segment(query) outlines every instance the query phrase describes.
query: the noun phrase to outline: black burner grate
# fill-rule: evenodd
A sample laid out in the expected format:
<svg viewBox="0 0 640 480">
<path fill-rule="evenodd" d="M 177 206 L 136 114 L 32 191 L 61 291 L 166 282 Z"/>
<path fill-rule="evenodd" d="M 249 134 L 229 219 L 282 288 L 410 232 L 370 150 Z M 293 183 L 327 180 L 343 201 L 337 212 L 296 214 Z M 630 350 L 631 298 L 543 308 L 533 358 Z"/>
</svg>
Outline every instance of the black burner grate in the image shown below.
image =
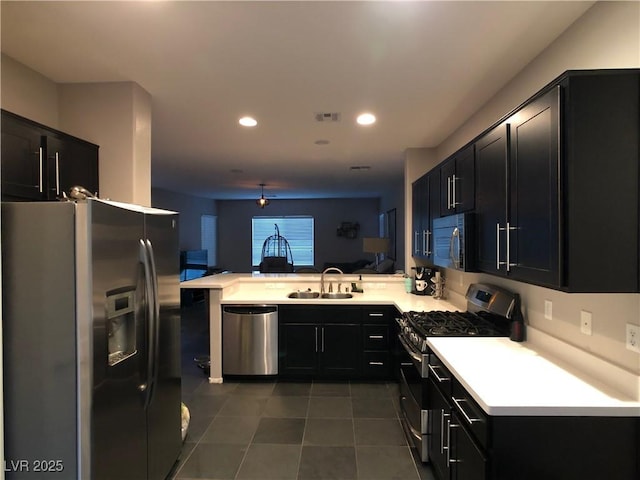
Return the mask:
<svg viewBox="0 0 640 480">
<path fill-rule="evenodd" d="M 477 312 L 479 313 L 465 312 L 433 311 L 431 312 L 408 312 L 406 316 L 410 324 L 416 332 L 425 337 L 432 336 L 503 336 L 508 335 L 508 320 L 493 314 L 486 312 Z"/>
</svg>

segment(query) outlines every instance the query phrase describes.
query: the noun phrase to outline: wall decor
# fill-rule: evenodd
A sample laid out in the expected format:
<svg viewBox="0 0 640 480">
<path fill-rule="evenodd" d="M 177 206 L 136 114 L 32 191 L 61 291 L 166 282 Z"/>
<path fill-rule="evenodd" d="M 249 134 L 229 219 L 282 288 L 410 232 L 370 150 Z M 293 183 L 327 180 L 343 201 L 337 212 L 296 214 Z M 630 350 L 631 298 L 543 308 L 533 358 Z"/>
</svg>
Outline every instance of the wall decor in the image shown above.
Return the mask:
<svg viewBox="0 0 640 480">
<path fill-rule="evenodd" d="M 342 222 L 340 226 L 337 230 L 337 236 L 341 237 L 345 237 L 349 239 L 353 239 L 357 238 L 358 232 L 360 228 L 359 223 L 355 222 Z"/>
</svg>

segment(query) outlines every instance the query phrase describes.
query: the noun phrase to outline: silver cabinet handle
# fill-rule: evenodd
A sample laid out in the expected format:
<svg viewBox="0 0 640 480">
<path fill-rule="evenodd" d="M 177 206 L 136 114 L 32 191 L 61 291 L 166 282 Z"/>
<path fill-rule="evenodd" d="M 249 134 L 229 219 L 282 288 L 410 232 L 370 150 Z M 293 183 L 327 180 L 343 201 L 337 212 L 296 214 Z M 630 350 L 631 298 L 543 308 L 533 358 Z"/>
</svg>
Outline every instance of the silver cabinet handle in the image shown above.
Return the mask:
<svg viewBox="0 0 640 480">
<path fill-rule="evenodd" d="M 431 255 L 430 242 L 431 233 L 430 230 L 424 230 L 423 233 L 423 255 Z"/>
<path fill-rule="evenodd" d="M 479 418 L 473 418 L 467 414 L 462 405 L 462 403 L 467 403 L 467 399 L 456 399 L 455 397 L 451 397 L 453 401 L 469 424 L 470 424 L 483 421 L 483 419 Z"/>
<path fill-rule="evenodd" d="M 440 452 L 442 455 L 447 448 L 448 450 L 448 444 L 446 447 L 444 441 L 445 419 L 449 419 L 447 418 L 450 417 L 450 414 L 445 414 L 445 410 L 443 408 L 441 411 L 441 420 L 440 437 L 441 443 L 440 448 Z"/>
<path fill-rule="evenodd" d="M 509 222 L 506 222 L 506 227 L 502 228 L 498 222 L 497 227 L 497 262 L 496 267 L 499 271 L 501 265 L 505 265 L 507 273 L 509 272 L 511 267 L 518 265 L 510 261 L 510 232 L 518 228 L 511 226 Z M 505 230 L 506 240 L 506 261 L 500 261 L 500 232 Z"/>
<path fill-rule="evenodd" d="M 419 233 L 420 232 L 416 231 L 414 233 L 414 242 L 415 246 L 414 251 L 415 254 L 419 254 L 420 250 L 418 244 L 418 239 Z"/>
<path fill-rule="evenodd" d="M 428 364 L 428 367 L 430 371 L 439 383 L 450 381 L 450 378 L 448 377 L 440 377 L 437 373 L 435 369 L 437 366 L 435 368 L 430 364 Z"/>
<path fill-rule="evenodd" d="M 383 366 L 385 364 L 382 362 L 375 361 L 371 361 L 370 360 L 369 365 L 379 366 Z"/>
<path fill-rule="evenodd" d="M 384 336 L 382 335 L 369 335 L 369 339 L 384 339 Z"/>
<path fill-rule="evenodd" d="M 318 328 L 316 325 L 315 330 L 315 351 L 317 354 L 318 350 Z"/>
<path fill-rule="evenodd" d="M 454 174 L 452 178 L 452 197 L 451 208 L 453 209 L 458 205 L 456 191 L 456 182 L 457 178 L 455 174 Z"/>
<path fill-rule="evenodd" d="M 500 232 L 501 228 L 499 223 L 497 223 L 496 226 L 496 269 L 500 271 L 500 264 L 501 266 L 500 257 Z"/>
<path fill-rule="evenodd" d="M 39 185 L 38 185 L 40 194 L 41 193 L 43 193 L 43 149 L 41 146 L 39 149 Z"/>
<path fill-rule="evenodd" d="M 367 315 L 369 315 L 369 317 L 383 317 L 384 315 L 384 313 L 375 312 L 371 312 Z"/>
<path fill-rule="evenodd" d="M 517 230 L 517 227 L 512 227 L 508 221 L 506 224 L 506 251 L 507 249 L 506 256 L 506 268 L 508 273 L 510 271 L 510 267 L 518 265 L 515 263 L 511 263 L 510 258 L 510 232 L 513 230 Z"/>
<path fill-rule="evenodd" d="M 326 328 L 322 327 L 321 332 L 321 352 L 324 352 L 325 348 L 325 329 Z"/>
<path fill-rule="evenodd" d="M 60 185 L 59 164 L 59 152 L 56 152 L 55 157 L 56 180 L 56 195 L 60 195 Z"/>
<path fill-rule="evenodd" d="M 450 447 L 451 437 L 451 429 L 459 427 L 459 425 L 458 424 L 454 424 L 449 420 L 447 420 L 447 442 L 449 447 Z M 451 448 L 447 448 L 447 464 L 458 463 L 460 462 L 460 460 L 451 458 Z"/>
<path fill-rule="evenodd" d="M 428 237 L 430 233 L 428 230 L 423 230 L 422 235 L 422 245 L 423 255 L 427 255 L 429 254 L 428 249 Z"/>
</svg>

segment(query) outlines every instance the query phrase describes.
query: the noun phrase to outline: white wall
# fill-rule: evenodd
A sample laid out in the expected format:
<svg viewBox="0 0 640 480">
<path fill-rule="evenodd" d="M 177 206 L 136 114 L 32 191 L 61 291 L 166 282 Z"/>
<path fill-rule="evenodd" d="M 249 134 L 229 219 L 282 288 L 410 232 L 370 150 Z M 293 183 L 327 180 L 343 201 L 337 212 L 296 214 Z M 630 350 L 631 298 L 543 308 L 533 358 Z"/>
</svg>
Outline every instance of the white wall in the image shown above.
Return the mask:
<svg viewBox="0 0 640 480">
<path fill-rule="evenodd" d="M 78 84 L 58 84 L 3 54 L 1 58 L 1 107 L 7 110 L 50 127 L 78 137 L 99 145 L 99 196 L 121 201 L 151 206 L 151 97 L 145 90 L 133 82 Z"/>
<path fill-rule="evenodd" d="M 37 72 L 14 60 L 3 53 L 0 57 L 1 76 L 0 104 L 2 108 L 53 128 L 59 129 L 58 118 L 58 85 Z"/>
<path fill-rule="evenodd" d="M 563 72 L 570 69 L 640 68 L 640 2 L 598 2 L 523 70 L 480 110 L 437 147 L 436 161 L 440 162 L 523 102 Z M 481 281 L 499 284 L 522 295 L 526 320 L 531 326 L 605 360 L 640 375 L 640 355 L 625 349 L 626 323 L 640 324 L 640 294 L 569 294 L 486 275 L 447 271 L 447 288 L 463 295 L 469 283 Z M 579 325 L 580 313 L 584 309 L 593 314 L 593 334 L 589 336 L 580 333 Z M 406 157 L 408 177 L 404 182 L 409 185 L 424 172 L 410 163 L 416 159 Z M 544 300 L 551 300 L 553 305 L 553 321 L 544 319 Z M 411 218 L 410 188 L 406 193 L 407 211 L 406 218 Z M 433 157 L 418 161 L 422 165 L 433 163 Z M 407 243 L 410 242 L 410 219 L 407 230 Z M 594 262 L 594 274 L 597 275 L 598 265 Z"/>
<path fill-rule="evenodd" d="M 99 157 L 99 170 L 100 196 L 114 200 L 135 203 L 147 206 L 151 206 L 151 96 L 138 85 L 133 82 L 113 82 L 115 83 L 59 84 L 59 112 L 61 130 L 66 131 L 100 146 Z"/>
<path fill-rule="evenodd" d="M 217 205 L 215 200 L 187 195 L 153 187 L 152 192 L 152 206 L 179 212 L 179 242 L 180 250 L 197 250 L 201 249 L 201 215 L 217 215 Z"/>
</svg>

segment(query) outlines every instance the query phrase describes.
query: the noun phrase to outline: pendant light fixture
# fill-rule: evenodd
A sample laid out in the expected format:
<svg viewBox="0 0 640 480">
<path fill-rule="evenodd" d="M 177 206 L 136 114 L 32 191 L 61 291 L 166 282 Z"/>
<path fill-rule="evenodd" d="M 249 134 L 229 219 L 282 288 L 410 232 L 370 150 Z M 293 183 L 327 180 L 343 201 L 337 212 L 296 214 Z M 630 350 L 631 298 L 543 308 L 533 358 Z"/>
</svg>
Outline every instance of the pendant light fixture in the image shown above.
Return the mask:
<svg viewBox="0 0 640 480">
<path fill-rule="evenodd" d="M 256 200 L 256 204 L 260 207 L 258 208 L 263 208 L 269 204 L 269 200 L 264 197 L 264 187 L 265 185 L 266 184 L 262 183 L 258 185 L 261 187 L 261 196 L 260 198 Z"/>
</svg>

